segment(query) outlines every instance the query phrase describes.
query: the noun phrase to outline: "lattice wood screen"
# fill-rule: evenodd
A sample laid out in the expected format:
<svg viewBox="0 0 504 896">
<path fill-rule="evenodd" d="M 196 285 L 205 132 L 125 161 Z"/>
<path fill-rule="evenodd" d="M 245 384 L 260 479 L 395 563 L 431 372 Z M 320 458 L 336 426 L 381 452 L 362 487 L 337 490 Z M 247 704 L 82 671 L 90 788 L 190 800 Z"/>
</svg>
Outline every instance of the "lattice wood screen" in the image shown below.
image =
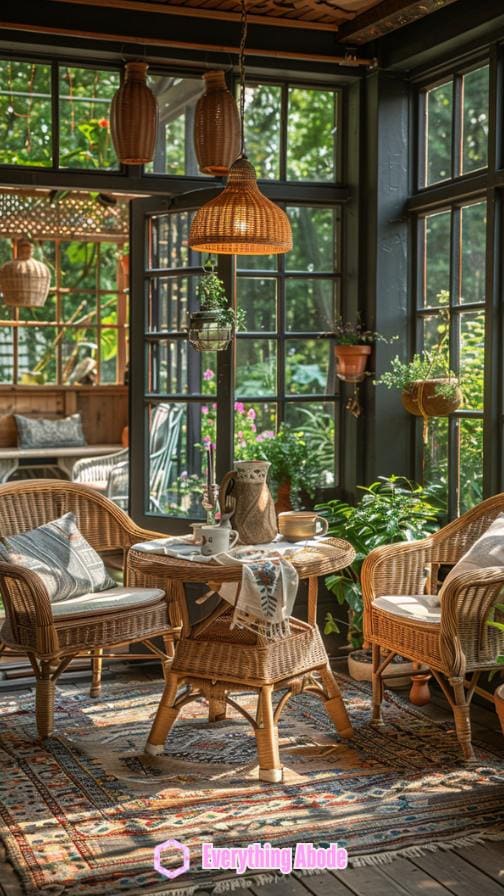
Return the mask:
<svg viewBox="0 0 504 896">
<path fill-rule="evenodd" d="M 104 195 L 101 201 L 96 194 L 72 192 L 66 193 L 31 191 L 16 192 L 12 191 L 0 191 L 0 236 L 14 238 L 25 236 L 31 239 L 48 239 L 52 238 L 73 239 L 84 239 L 88 241 L 124 241 L 129 236 L 129 222 L 128 201 Z"/>
</svg>

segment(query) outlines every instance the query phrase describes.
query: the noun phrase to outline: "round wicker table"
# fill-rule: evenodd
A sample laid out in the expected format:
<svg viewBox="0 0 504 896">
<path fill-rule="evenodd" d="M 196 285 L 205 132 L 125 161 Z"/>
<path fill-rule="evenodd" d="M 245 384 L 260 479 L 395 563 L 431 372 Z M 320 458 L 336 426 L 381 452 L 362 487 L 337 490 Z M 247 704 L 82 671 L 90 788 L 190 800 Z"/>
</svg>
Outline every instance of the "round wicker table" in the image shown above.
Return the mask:
<svg viewBox="0 0 504 896">
<path fill-rule="evenodd" d="M 187 703 L 202 696 L 208 700 L 210 722 L 225 719 L 227 704 L 242 713 L 254 729 L 259 760 L 259 779 L 272 783 L 282 781 L 282 768 L 278 745 L 278 720 L 290 697 L 302 692 L 309 693 L 321 700 L 341 736 L 351 737 L 352 729 L 317 626 L 318 577 L 343 569 L 353 561 L 356 552 L 348 542 L 334 538 L 320 539 L 320 546 L 294 545 L 289 559 L 296 569 L 301 580 L 308 580 L 307 621 L 290 618 L 285 635 L 269 641 L 230 625 L 230 605 L 221 599 L 219 606 L 200 622 L 191 624 L 184 584 L 202 583 L 216 593 L 222 583 L 241 581 L 242 566 L 183 560 L 156 551 L 153 545 L 149 551 L 132 547 L 128 560 L 128 580 L 130 585 L 161 587 L 167 594 L 171 624 L 182 633 L 176 643 L 174 658 L 145 750 L 152 755 L 163 752 L 165 740 L 182 707 Z M 256 692 L 258 699 L 255 719 L 230 694 L 249 690 Z M 282 689 L 282 695 L 275 708 L 272 698 L 274 690 Z"/>
</svg>

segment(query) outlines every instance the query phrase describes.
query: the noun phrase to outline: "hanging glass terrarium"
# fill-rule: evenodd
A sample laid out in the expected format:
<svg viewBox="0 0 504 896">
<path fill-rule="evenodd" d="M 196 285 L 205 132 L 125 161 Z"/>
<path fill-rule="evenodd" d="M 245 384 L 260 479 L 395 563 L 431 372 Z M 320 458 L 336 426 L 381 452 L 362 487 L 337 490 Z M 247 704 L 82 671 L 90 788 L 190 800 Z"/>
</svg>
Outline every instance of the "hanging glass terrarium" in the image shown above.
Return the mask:
<svg viewBox="0 0 504 896">
<path fill-rule="evenodd" d="M 188 329 L 188 340 L 197 351 L 221 351 L 227 349 L 237 329 L 242 329 L 244 325 L 244 312 L 235 310 L 229 306 L 223 282 L 215 272 L 215 262 L 210 258 L 203 268 L 204 274 L 199 283 L 197 291 L 201 309 L 190 314 Z"/>
</svg>

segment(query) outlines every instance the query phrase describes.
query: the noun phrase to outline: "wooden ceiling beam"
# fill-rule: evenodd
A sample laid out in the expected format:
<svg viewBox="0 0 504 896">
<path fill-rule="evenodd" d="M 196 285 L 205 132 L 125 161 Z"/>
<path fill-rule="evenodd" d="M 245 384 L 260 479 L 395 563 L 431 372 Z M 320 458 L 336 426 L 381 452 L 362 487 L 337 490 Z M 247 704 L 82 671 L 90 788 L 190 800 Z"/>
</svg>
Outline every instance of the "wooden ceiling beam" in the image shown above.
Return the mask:
<svg viewBox="0 0 504 896">
<path fill-rule="evenodd" d="M 67 5 L 79 5 L 91 7 L 105 7 L 119 9 L 127 11 L 146 12 L 172 16 L 200 18 L 208 20 L 235 22 L 239 24 L 240 20 L 240 14 L 206 7 L 175 6 L 141 0 L 96 0 L 52 0 Z M 249 12 L 247 16 L 249 23 L 279 27 L 297 28 L 313 30 L 337 32 L 339 28 L 338 22 L 331 23 L 301 19 L 297 18 L 259 15 Z M 340 22 L 344 22 L 354 19 L 356 14 L 347 12 L 335 6 L 334 12 Z"/>
<path fill-rule="evenodd" d="M 383 2 L 356 16 L 353 20 L 342 25 L 338 33 L 338 39 L 345 43 L 353 45 L 362 45 L 378 39 L 398 29 L 413 23 L 457 1 L 458 0 L 383 0 Z"/>
</svg>

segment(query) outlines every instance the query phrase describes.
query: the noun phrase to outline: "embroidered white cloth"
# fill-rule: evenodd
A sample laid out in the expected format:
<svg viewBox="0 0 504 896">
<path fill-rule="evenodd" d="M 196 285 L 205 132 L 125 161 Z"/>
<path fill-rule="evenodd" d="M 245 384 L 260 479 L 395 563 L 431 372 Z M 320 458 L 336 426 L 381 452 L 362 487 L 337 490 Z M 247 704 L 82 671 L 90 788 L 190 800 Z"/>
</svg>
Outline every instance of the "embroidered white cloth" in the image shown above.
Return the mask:
<svg viewBox="0 0 504 896">
<path fill-rule="evenodd" d="M 294 544 L 279 538 L 267 544 L 255 546 L 238 546 L 225 553 L 208 556 L 202 555 L 192 539 L 180 537 L 165 538 L 135 545 L 134 549 L 150 553 L 158 553 L 190 561 L 242 566 L 242 578 L 238 585 L 232 582 L 220 584 L 218 594 L 234 608 L 233 623 L 273 636 L 290 617 L 297 593 L 299 578 L 296 570 L 290 560 L 297 552 L 311 546 L 324 553 L 323 538 L 317 538 Z M 334 550 L 327 546 L 326 551 Z"/>
</svg>

